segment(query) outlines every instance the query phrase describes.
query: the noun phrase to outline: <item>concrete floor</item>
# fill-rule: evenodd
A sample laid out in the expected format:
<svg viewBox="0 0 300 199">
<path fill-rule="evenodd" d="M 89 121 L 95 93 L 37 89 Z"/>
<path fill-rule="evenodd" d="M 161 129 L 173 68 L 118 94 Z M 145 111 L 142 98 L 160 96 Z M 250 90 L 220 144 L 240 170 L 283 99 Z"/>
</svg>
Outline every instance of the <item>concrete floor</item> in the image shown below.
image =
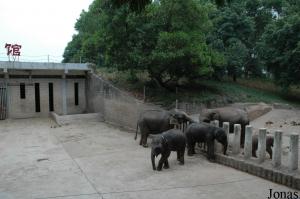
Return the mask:
<svg viewBox="0 0 300 199">
<path fill-rule="evenodd" d="M 153 171 L 150 162 L 150 149 L 146 149 L 139 146 L 132 133 L 123 132 L 106 124 L 97 122 L 90 122 L 80 123 L 54 128 L 56 125 L 49 119 L 23 119 L 21 120 L 10 120 L 0 121 L 0 199 L 54 198 L 59 199 L 90 199 L 103 198 L 107 199 L 124 198 L 132 198 L 137 199 L 152 198 L 163 199 L 167 198 L 212 199 L 218 198 L 227 199 L 238 199 L 267 198 L 270 188 L 279 191 L 291 191 L 291 189 L 227 167 L 209 162 L 200 154 L 193 157 L 186 157 L 186 163 L 183 167 L 177 163 L 175 153 L 169 158 L 170 168 L 161 172 Z"/>
</svg>

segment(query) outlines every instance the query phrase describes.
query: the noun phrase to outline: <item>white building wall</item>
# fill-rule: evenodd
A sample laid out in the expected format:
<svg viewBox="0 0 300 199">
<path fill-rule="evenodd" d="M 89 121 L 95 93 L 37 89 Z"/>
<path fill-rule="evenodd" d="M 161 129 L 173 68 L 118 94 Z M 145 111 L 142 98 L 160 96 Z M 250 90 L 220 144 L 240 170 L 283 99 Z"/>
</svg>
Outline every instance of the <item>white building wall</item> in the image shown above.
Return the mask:
<svg viewBox="0 0 300 199">
<path fill-rule="evenodd" d="M 54 112 L 58 114 L 63 114 L 62 105 L 62 79 L 57 78 L 53 78 L 33 79 L 32 80 L 20 78 L 13 79 L 9 79 L 8 82 L 9 83 L 8 90 L 8 118 L 17 118 L 40 117 L 49 117 L 49 88 L 48 83 L 53 82 Z M 85 88 L 85 79 L 67 79 L 67 114 L 72 114 L 81 113 L 85 112 L 86 107 Z M 40 111 L 42 111 L 37 114 L 35 104 L 35 88 L 34 83 L 40 83 Z M 79 104 L 77 107 L 75 104 L 74 83 L 79 82 Z M 20 83 L 25 83 L 25 90 L 26 98 L 21 100 L 20 95 Z"/>
</svg>

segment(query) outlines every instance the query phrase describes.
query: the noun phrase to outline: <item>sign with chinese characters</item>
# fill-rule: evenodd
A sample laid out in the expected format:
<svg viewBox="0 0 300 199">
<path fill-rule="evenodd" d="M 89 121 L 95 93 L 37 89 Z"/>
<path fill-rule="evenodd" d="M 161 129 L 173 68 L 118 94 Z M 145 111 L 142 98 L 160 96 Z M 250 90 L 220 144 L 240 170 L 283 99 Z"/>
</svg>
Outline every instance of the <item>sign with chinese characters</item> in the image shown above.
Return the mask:
<svg viewBox="0 0 300 199">
<path fill-rule="evenodd" d="M 10 62 L 10 57 L 11 55 L 14 61 L 15 61 L 17 56 L 18 57 L 19 57 L 21 53 L 20 50 L 22 46 L 17 44 L 10 44 L 6 43 L 5 46 L 5 47 L 7 50 L 7 55 L 9 59 Z"/>
</svg>

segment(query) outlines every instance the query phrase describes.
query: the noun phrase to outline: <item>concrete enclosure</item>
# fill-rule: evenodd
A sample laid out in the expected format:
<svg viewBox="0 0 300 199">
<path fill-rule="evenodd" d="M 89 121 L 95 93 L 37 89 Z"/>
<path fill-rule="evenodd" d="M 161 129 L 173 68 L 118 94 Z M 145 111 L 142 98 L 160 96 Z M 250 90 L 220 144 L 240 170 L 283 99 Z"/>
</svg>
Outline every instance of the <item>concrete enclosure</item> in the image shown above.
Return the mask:
<svg viewBox="0 0 300 199">
<path fill-rule="evenodd" d="M 7 94 L 6 92 L 7 103 L 3 104 L 7 113 L 6 117 L 13 118 L 44 117 L 48 116 L 50 112 L 54 111 L 58 114 L 64 115 L 69 114 L 82 113 L 86 111 L 86 75 L 89 69 L 87 64 L 69 64 L 47 63 L 35 63 L 13 62 L 0 62 L 0 83 L 6 87 Z"/>
<path fill-rule="evenodd" d="M 12 118 L 27 118 L 34 117 L 49 116 L 49 112 L 54 112 L 59 115 L 87 113 L 100 113 L 107 122 L 130 129 L 135 129 L 139 115 L 142 111 L 152 109 L 161 109 L 153 105 L 147 104 L 135 98 L 115 87 L 92 72 L 88 64 L 80 64 L 40 63 L 11 62 L 0 62 L 0 84 L 6 86 L 7 96 L 7 102 L 4 109 L 7 110 L 7 117 Z"/>
</svg>

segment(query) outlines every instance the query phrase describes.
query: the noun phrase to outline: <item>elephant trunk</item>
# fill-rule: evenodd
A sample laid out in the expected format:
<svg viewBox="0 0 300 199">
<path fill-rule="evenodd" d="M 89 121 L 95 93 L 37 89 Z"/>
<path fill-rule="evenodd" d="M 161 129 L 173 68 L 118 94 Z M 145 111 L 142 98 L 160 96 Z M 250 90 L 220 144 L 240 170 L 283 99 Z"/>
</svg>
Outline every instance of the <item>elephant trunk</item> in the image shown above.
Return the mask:
<svg viewBox="0 0 300 199">
<path fill-rule="evenodd" d="M 151 155 L 151 159 L 153 170 L 156 170 L 155 159 L 155 154 L 152 148 Z"/>
</svg>

